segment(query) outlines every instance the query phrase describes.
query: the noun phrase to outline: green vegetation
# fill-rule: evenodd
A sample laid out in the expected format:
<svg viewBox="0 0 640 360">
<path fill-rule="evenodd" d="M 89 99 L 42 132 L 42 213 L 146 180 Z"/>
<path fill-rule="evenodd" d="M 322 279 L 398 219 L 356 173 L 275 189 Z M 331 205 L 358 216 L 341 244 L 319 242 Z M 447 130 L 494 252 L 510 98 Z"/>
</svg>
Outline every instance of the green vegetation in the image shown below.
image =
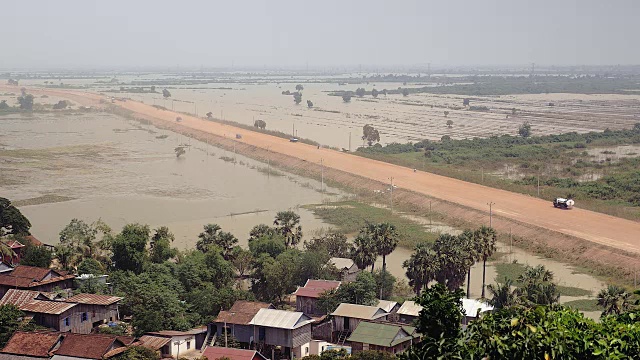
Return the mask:
<svg viewBox="0 0 640 360">
<path fill-rule="evenodd" d="M 399 214 L 392 214 L 388 209 L 376 207 L 354 201 L 344 201 L 321 205 L 309 205 L 305 206 L 324 221 L 335 226 L 341 231 L 348 234 L 353 234 L 358 232 L 368 223 L 382 223 L 387 222 L 395 226 L 399 239 L 398 245 L 404 247 L 412 247 L 416 244 L 423 241 L 432 242 L 437 238 L 438 234 L 426 230 L 424 226 Z"/>
<path fill-rule="evenodd" d="M 15 331 L 33 331 L 37 329 L 32 319 L 25 321 L 25 314 L 14 305 L 10 304 L 5 305 L 0 305 L 0 347 L 4 347 Z"/>
<path fill-rule="evenodd" d="M 581 299 L 579 300 L 575 300 L 564 303 L 563 306 L 568 308 L 572 308 L 581 311 L 601 311 L 603 307 L 600 307 L 595 299 Z"/>
<path fill-rule="evenodd" d="M 540 179 L 540 196 L 551 199 L 559 196 L 575 198 L 580 207 L 633 219 L 640 219 L 640 157 L 623 157 L 615 161 L 611 157 L 601 160 L 590 154 L 599 148 L 622 145 L 640 145 L 640 123 L 632 129 L 579 134 L 571 133 L 556 135 L 517 137 L 506 135 L 480 139 L 431 141 L 427 140 L 404 144 L 393 143 L 383 147 L 379 145 L 359 148 L 355 153 L 361 156 L 427 171 L 446 176 L 536 196 L 538 191 L 537 183 Z M 503 173 L 506 167 L 508 175 L 516 174 L 514 181 L 491 173 Z M 589 180 L 589 175 L 595 175 L 597 179 Z"/>
</svg>

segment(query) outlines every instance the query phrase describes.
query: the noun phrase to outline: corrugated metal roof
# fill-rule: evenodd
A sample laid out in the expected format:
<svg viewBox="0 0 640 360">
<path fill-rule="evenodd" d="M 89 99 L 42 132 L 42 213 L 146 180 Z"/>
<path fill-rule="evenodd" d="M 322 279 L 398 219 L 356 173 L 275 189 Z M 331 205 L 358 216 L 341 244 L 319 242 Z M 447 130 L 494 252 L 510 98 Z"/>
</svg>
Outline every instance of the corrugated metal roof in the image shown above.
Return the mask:
<svg viewBox="0 0 640 360">
<path fill-rule="evenodd" d="M 335 289 L 339 287 L 341 283 L 340 281 L 326 280 L 314 280 L 308 279 L 304 287 L 298 288 L 294 295 L 302 297 L 319 298 L 321 294 L 327 291 Z"/>
<path fill-rule="evenodd" d="M 273 308 L 273 305 L 267 303 L 238 300 L 234 304 L 228 311 L 221 311 L 215 321 L 218 323 L 223 323 L 245 325 L 249 324 L 250 322 L 260 309 L 267 308 Z"/>
<path fill-rule="evenodd" d="M 101 305 L 110 305 L 115 303 L 123 299 L 122 297 L 112 296 L 107 295 L 89 294 L 82 293 L 71 297 L 65 300 L 66 302 L 86 304 Z"/>
<path fill-rule="evenodd" d="M 22 304 L 23 305 L 19 306 L 20 310 L 27 312 L 39 313 L 59 315 L 77 305 L 76 303 L 69 303 L 54 301 L 32 300 L 31 302 Z"/>
<path fill-rule="evenodd" d="M 61 335 L 59 332 L 28 332 L 16 331 L 2 350 L 3 353 L 28 356 L 48 358 L 50 357 L 50 352 L 57 343 Z"/>
<path fill-rule="evenodd" d="M 331 315 L 336 316 L 347 317 L 367 320 L 371 320 L 379 318 L 384 316 L 388 313 L 378 307 L 372 306 L 359 305 L 346 303 L 341 303 Z"/>
<path fill-rule="evenodd" d="M 416 317 L 419 316 L 419 312 L 424 308 L 422 306 L 418 304 L 413 301 L 405 301 L 398 310 L 396 314 L 414 316 Z"/>
<path fill-rule="evenodd" d="M 218 359 L 227 358 L 233 360 L 250 360 L 254 359 L 256 355 L 260 358 L 266 360 L 264 356 L 258 352 L 254 350 L 248 350 L 231 348 L 219 347 L 207 347 L 203 354 L 208 360 L 214 360 Z"/>
<path fill-rule="evenodd" d="M 159 350 L 160 349 L 172 340 L 171 339 L 170 337 L 163 337 L 148 335 L 143 335 L 140 339 L 141 343 L 142 341 L 142 346 L 155 350 Z"/>
<path fill-rule="evenodd" d="M 329 260 L 336 268 L 341 270 L 344 269 L 349 269 L 354 265 L 354 261 L 352 259 L 346 258 L 334 257 Z"/>
<path fill-rule="evenodd" d="M 392 311 L 393 309 L 397 304 L 398 303 L 394 301 L 384 300 L 379 300 L 377 306 L 388 313 Z"/>
<path fill-rule="evenodd" d="M 37 298 L 40 293 L 36 291 L 25 290 L 13 289 L 9 289 L 5 294 L 0 301 L 0 305 L 11 304 L 19 307 L 23 304 L 28 303 L 32 301 Z"/>
<path fill-rule="evenodd" d="M 66 333 L 59 348 L 55 350 L 55 354 L 60 356 L 75 357 L 90 359 L 102 359 L 105 354 L 116 348 L 125 346 L 131 343 L 132 338 L 128 337 L 120 337 L 112 335 L 96 334 L 86 334 Z"/>
<path fill-rule="evenodd" d="M 285 329 L 295 329 L 314 321 L 302 312 L 295 312 L 271 309 L 260 309 L 251 321 L 250 324 L 254 325 Z"/>
<path fill-rule="evenodd" d="M 485 303 L 479 300 L 469 299 L 462 299 L 463 310 L 463 314 L 468 317 L 476 317 L 478 314 L 478 310 L 481 314 L 483 312 L 490 311 L 494 309 L 491 305 Z"/>
<path fill-rule="evenodd" d="M 405 330 L 405 326 L 392 324 L 378 323 L 373 323 L 361 321 L 351 335 L 347 340 L 352 342 L 356 342 L 381 346 L 390 347 L 408 341 L 412 340 L 412 332 Z"/>
</svg>

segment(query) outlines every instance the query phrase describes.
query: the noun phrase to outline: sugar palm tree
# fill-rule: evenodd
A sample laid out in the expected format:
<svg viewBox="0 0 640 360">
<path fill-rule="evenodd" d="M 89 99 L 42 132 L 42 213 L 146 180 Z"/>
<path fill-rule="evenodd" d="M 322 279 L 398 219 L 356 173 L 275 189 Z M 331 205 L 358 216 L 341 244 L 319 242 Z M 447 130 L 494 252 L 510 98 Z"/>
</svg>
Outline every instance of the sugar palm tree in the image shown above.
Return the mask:
<svg viewBox="0 0 640 360">
<path fill-rule="evenodd" d="M 359 269 L 365 269 L 369 266 L 371 266 L 371 271 L 373 272 L 375 262 L 377 258 L 377 247 L 371 238 L 361 233 L 354 239 L 353 246 L 350 252 L 350 256 Z"/>
<path fill-rule="evenodd" d="M 300 223 L 300 216 L 292 211 L 282 211 L 277 213 L 273 224 L 275 225 L 277 230 L 280 234 L 284 236 L 286 246 L 289 247 L 289 246 L 294 247 L 299 243 L 302 237 L 302 229 Z"/>
<path fill-rule="evenodd" d="M 477 249 L 478 249 L 479 256 L 483 261 L 483 274 L 482 293 L 481 295 L 483 299 L 485 296 L 486 274 L 486 262 L 489 257 L 496 251 L 496 247 L 497 235 L 494 229 L 490 227 L 483 226 L 474 232 L 474 240 L 478 245 Z"/>
<path fill-rule="evenodd" d="M 460 245 L 464 248 L 465 256 L 468 263 L 467 278 L 466 284 L 467 286 L 466 293 L 468 298 L 470 298 L 470 289 L 471 271 L 471 267 L 480 259 L 479 254 L 479 249 L 476 242 L 474 240 L 474 234 L 471 230 L 466 230 L 458 236 Z"/>
<path fill-rule="evenodd" d="M 417 295 L 419 295 L 423 287 L 427 286 L 430 281 L 434 280 L 439 269 L 438 262 L 435 260 L 437 255 L 428 243 L 418 243 L 415 247 L 413 252 L 409 259 L 408 259 L 403 262 L 403 266 L 406 270 L 406 275 L 409 280 L 409 284 Z"/>
<path fill-rule="evenodd" d="M 535 267 L 527 267 L 524 273 L 518 278 L 518 282 L 522 283 L 522 287 L 518 289 L 519 294 L 529 303 L 541 305 L 549 305 L 557 303 L 559 300 L 560 295 L 556 285 L 553 281 L 553 273 L 545 268 L 542 264 Z"/>
<path fill-rule="evenodd" d="M 512 280 L 505 277 L 504 282 L 497 282 L 495 285 L 491 284 L 487 286 L 490 296 L 488 301 L 495 309 L 506 308 L 511 307 L 519 303 L 519 296 L 517 290 L 512 287 Z"/>
<path fill-rule="evenodd" d="M 630 298 L 630 294 L 626 292 L 624 288 L 614 285 L 609 285 L 606 289 L 602 289 L 597 296 L 597 302 L 599 306 L 603 307 L 602 317 L 613 314 L 618 315 L 630 309 L 631 307 Z"/>
<path fill-rule="evenodd" d="M 378 251 L 378 255 L 382 256 L 383 260 L 383 272 L 387 271 L 386 270 L 386 256 L 392 253 L 396 248 L 398 244 L 399 240 L 399 235 L 394 225 L 387 223 L 376 224 L 376 236 L 375 240 Z"/>
</svg>

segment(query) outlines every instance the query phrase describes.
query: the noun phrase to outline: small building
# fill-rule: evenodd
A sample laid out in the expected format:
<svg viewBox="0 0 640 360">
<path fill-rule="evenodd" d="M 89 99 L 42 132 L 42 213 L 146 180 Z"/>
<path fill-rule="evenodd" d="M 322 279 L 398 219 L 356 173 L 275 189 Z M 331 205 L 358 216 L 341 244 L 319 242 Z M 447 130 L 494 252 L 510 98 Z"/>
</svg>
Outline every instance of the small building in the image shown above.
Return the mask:
<svg viewBox="0 0 640 360">
<path fill-rule="evenodd" d="M 399 306 L 397 302 L 388 300 L 378 300 L 378 302 L 376 306 L 388 313 L 394 313 L 398 310 Z"/>
<path fill-rule="evenodd" d="M 255 350 L 250 350 L 230 348 L 220 347 L 207 347 L 203 354 L 208 360 L 215 360 L 225 358 L 232 360 L 267 360 L 267 358 Z"/>
<path fill-rule="evenodd" d="M 220 311 L 217 317 L 213 323 L 209 325 L 209 333 L 213 334 L 217 337 L 223 337 L 226 329 L 226 333 L 231 335 L 245 347 L 252 347 L 255 341 L 253 325 L 249 324 L 260 309 L 274 309 L 273 305 L 268 303 L 237 300 L 229 310 L 224 311 Z"/>
<path fill-rule="evenodd" d="M 333 350 L 345 350 L 347 354 L 351 354 L 351 347 L 347 346 L 342 346 L 325 341 L 321 340 L 315 340 L 315 339 L 302 346 L 302 352 L 303 356 L 314 355 L 321 355 L 323 352 Z"/>
<path fill-rule="evenodd" d="M 294 294 L 296 297 L 296 311 L 311 315 L 325 315 L 317 307 L 318 298 L 325 292 L 337 289 L 341 283 L 340 281 L 324 280 L 314 280 L 308 279 L 304 287 L 299 287 Z"/>
<path fill-rule="evenodd" d="M 468 299 L 464 298 L 466 299 L 462 299 L 463 311 L 463 315 L 462 324 L 466 326 L 472 321 L 479 317 L 481 313 L 494 310 L 493 306 L 490 305 L 480 300 Z"/>
<path fill-rule="evenodd" d="M 145 333 L 140 339 L 141 345 L 159 352 L 161 358 L 178 358 L 191 355 L 202 348 L 207 331 L 207 327 L 203 327 L 185 331 L 171 331 L 167 330 L 163 331 Z"/>
<path fill-rule="evenodd" d="M 332 314 L 333 320 L 333 332 L 338 334 L 338 344 L 343 343 L 346 338 L 358 325 L 362 320 L 384 320 L 388 316 L 387 312 L 376 306 L 368 306 L 345 303 L 341 303 Z"/>
<path fill-rule="evenodd" d="M 13 304 L 32 318 L 37 325 L 63 332 L 69 332 L 83 334 L 89 334 L 96 327 L 107 322 L 118 320 L 118 303 L 122 298 L 113 296 L 89 294 L 79 294 L 67 299 L 60 298 L 57 294 L 37 291 L 9 289 L 0 301 L 0 305 L 7 304 Z"/>
<path fill-rule="evenodd" d="M 403 352 L 416 342 L 419 341 L 419 337 L 416 333 L 414 327 L 408 325 L 387 323 L 361 321 L 347 340 L 351 343 L 353 353 L 370 350 L 381 351 L 396 354 Z"/>
<path fill-rule="evenodd" d="M 396 312 L 397 317 L 399 322 L 407 324 L 412 324 L 418 319 L 420 311 L 424 308 L 413 301 L 406 300 L 400 307 Z"/>
<path fill-rule="evenodd" d="M 0 273 L 0 298 L 10 289 L 17 289 L 37 291 L 48 292 L 57 289 L 63 290 L 72 288 L 75 276 L 64 271 L 21 265 L 19 265 L 11 270 Z"/>
<path fill-rule="evenodd" d="M 11 249 L 12 253 L 8 254 L 0 254 L 0 262 L 3 262 L 8 265 L 19 264 L 21 256 L 22 249 L 25 245 L 16 240 L 12 239 L 5 240 L 0 240 L 6 246 Z"/>
<path fill-rule="evenodd" d="M 81 334 L 67 333 L 64 337 L 59 347 L 53 352 L 54 354 L 51 360 L 82 360 L 86 359 L 93 360 L 98 360 L 107 359 L 122 353 L 135 341 L 133 337 L 120 336 L 101 334 Z"/>
<path fill-rule="evenodd" d="M 341 278 L 342 282 L 351 282 L 356 280 L 357 276 L 361 270 L 357 266 L 352 259 L 346 258 L 334 257 L 329 260 L 329 263 L 333 264 L 341 273 Z"/>
<path fill-rule="evenodd" d="M 30 332 L 16 331 L 8 341 L 5 346 L 0 352 L 0 360 L 10 360 L 49 359 L 53 355 L 53 351 L 57 349 L 62 340 L 62 334 L 58 332 Z"/>
<path fill-rule="evenodd" d="M 302 346 L 311 341 L 311 324 L 313 321 L 310 317 L 301 312 L 295 312 L 271 309 L 260 309 L 250 322 L 254 330 L 253 339 L 255 339 L 257 349 L 260 350 L 269 346 L 273 350 L 278 347 L 282 347 L 281 357 L 290 358 L 300 358 L 304 356 Z"/>
</svg>

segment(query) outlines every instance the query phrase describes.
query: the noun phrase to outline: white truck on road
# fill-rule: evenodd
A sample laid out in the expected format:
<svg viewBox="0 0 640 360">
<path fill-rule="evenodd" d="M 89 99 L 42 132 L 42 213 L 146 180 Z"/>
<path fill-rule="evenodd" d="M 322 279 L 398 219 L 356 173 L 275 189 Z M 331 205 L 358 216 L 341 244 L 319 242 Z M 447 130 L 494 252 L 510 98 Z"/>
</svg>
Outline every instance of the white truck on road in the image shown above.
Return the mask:
<svg viewBox="0 0 640 360">
<path fill-rule="evenodd" d="M 571 209 L 574 205 L 575 204 L 574 200 L 570 199 L 561 198 L 557 198 L 553 200 L 553 206 L 556 208 L 567 209 Z"/>
</svg>

